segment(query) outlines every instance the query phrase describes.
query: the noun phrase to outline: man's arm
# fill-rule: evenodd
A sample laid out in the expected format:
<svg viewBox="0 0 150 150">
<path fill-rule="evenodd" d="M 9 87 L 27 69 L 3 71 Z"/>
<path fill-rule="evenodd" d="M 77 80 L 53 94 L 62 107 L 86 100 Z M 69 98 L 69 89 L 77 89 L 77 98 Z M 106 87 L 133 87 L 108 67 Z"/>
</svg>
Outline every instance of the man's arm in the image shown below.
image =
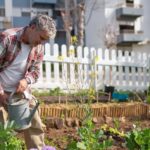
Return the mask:
<svg viewBox="0 0 150 150">
<path fill-rule="evenodd" d="M 41 45 L 40 47 L 40 51 L 39 49 L 38 53 L 36 53 L 34 59 L 35 57 L 34 61 L 31 62 L 31 66 L 29 67 L 28 71 L 25 76 L 25 80 L 26 79 L 28 83 L 32 84 L 36 82 L 37 82 L 38 79 L 40 75 L 40 66 L 43 60 L 44 52 L 44 46 Z"/>
<path fill-rule="evenodd" d="M 2 67 L 5 56 L 7 49 L 8 39 L 6 34 L 2 32 L 0 34 L 0 69 Z M 5 103 L 5 102 L 7 99 L 7 95 L 5 94 L 2 86 L 0 82 L 0 103 Z"/>
<path fill-rule="evenodd" d="M 41 46 L 41 50 L 37 53 L 36 53 L 34 58 L 35 58 L 33 62 L 32 61 L 31 65 L 28 70 L 26 74 L 25 73 L 25 77 L 21 80 L 20 80 L 17 88 L 17 92 L 21 92 L 21 93 L 25 91 L 29 84 L 33 84 L 33 83 L 37 82 L 38 79 L 40 75 L 40 66 L 42 62 L 44 53 L 44 50 Z"/>
</svg>

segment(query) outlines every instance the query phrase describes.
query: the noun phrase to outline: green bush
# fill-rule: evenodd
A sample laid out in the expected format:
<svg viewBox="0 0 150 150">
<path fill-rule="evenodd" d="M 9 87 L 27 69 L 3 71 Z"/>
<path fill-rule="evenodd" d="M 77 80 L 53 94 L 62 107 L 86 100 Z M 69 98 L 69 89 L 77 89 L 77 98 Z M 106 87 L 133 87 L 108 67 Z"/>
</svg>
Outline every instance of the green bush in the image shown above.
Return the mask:
<svg viewBox="0 0 150 150">
<path fill-rule="evenodd" d="M 7 122 L 3 125 L 4 124 L 0 123 L 0 150 L 23 150 L 23 147 L 22 149 L 24 142 L 23 144 L 22 140 L 16 137 L 16 134 L 13 129 L 14 127 L 13 122 L 9 123 L 11 122 Z"/>
<path fill-rule="evenodd" d="M 59 88 L 56 88 L 52 89 L 44 91 L 45 90 L 41 91 L 35 90 L 32 92 L 33 95 L 37 97 L 44 96 L 56 96 L 65 95 L 65 93 L 63 93 L 63 91 Z"/>
<path fill-rule="evenodd" d="M 127 132 L 126 139 L 126 145 L 129 150 L 150 150 L 150 128 L 147 128 L 142 130 L 140 129 L 135 129 L 131 131 L 128 133 Z"/>
</svg>

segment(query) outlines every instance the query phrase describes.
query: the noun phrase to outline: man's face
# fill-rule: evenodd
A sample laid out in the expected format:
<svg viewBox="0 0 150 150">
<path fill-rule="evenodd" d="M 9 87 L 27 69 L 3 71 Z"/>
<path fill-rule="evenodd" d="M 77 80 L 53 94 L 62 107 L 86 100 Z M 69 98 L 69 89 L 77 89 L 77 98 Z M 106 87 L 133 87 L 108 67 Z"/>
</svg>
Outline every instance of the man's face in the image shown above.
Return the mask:
<svg viewBox="0 0 150 150">
<path fill-rule="evenodd" d="M 30 31 L 31 31 L 28 36 L 28 42 L 30 45 L 31 46 L 38 46 L 36 45 L 41 44 L 45 42 L 49 39 L 48 33 L 45 31 L 37 30 L 34 25 L 33 28 L 31 25 L 30 29 L 31 27 Z"/>
</svg>

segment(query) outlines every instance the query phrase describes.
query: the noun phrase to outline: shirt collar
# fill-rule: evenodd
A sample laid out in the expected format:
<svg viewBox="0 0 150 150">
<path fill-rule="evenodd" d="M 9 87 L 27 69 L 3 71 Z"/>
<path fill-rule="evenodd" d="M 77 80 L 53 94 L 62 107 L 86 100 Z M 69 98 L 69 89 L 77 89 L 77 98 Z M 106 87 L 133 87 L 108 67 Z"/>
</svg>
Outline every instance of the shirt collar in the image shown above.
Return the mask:
<svg viewBox="0 0 150 150">
<path fill-rule="evenodd" d="M 20 30 L 18 30 L 17 35 L 17 40 L 18 42 L 22 42 L 21 39 L 21 37 L 24 31 L 26 30 L 27 26 L 25 27 L 20 28 Z"/>
</svg>

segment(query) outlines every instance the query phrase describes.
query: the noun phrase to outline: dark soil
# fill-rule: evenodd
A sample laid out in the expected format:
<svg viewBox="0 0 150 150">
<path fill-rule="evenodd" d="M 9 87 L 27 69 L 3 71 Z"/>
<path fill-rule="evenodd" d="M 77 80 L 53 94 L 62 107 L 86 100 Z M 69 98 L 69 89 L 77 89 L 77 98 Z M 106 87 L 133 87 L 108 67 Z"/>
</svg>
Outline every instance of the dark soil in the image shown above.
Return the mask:
<svg viewBox="0 0 150 150">
<path fill-rule="evenodd" d="M 74 128 L 70 127 L 71 128 L 67 127 L 66 128 L 58 129 L 52 128 L 48 128 L 46 131 L 46 143 L 55 147 L 56 147 L 57 150 L 65 150 L 67 146 L 70 142 L 72 140 L 79 140 L 79 138 L 77 134 L 77 127 Z M 144 128 L 150 128 L 150 121 L 149 119 L 139 120 L 132 118 L 134 119 L 126 119 L 126 121 L 121 123 L 120 122 L 119 131 L 129 132 L 127 131 L 129 131 L 133 129 L 133 124 L 134 124 L 139 127 Z M 116 135 L 112 135 L 112 137 L 114 141 L 113 146 L 108 150 L 128 150 L 122 145 L 125 145 L 125 140 L 122 138 Z M 95 124 L 95 130 L 98 130 L 102 124 Z M 114 127 L 114 124 L 112 123 L 108 124 L 113 127 Z M 107 136 L 110 133 L 106 133 Z"/>
</svg>

